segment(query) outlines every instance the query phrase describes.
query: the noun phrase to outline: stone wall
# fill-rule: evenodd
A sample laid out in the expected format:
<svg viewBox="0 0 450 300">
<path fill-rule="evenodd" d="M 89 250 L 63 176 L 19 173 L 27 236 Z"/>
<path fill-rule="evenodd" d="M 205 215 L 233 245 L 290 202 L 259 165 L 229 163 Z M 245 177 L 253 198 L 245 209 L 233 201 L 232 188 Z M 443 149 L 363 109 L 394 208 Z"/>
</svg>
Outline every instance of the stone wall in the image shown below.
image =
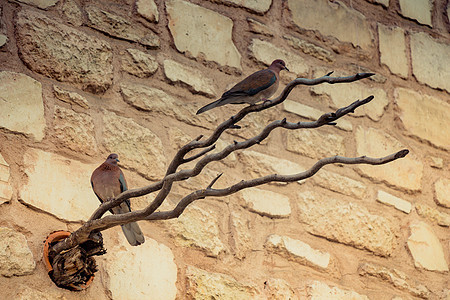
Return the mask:
<svg viewBox="0 0 450 300">
<path fill-rule="evenodd" d="M 2 0 L 0 10 L 0 299 L 417 299 L 450 299 L 449 263 L 450 259 L 450 32 L 448 0 L 286 0 L 189 0 L 125 0 L 103 1 L 79 0 Z M 170 209 L 179 199 L 193 190 L 204 188 L 220 171 L 224 173 L 217 187 L 271 173 L 288 174 L 308 169 L 317 159 L 336 154 L 382 156 L 407 147 L 412 152 L 404 159 L 382 166 L 327 166 L 311 179 L 286 185 L 272 184 L 250 189 L 229 197 L 204 199 L 191 205 L 179 219 L 162 222 L 140 222 L 147 241 L 140 247 L 129 247 L 118 227 L 103 232 L 108 253 L 97 259 L 100 271 L 88 291 L 72 292 L 57 288 L 47 276 L 42 259 L 43 240 L 52 230 L 76 230 L 99 204 L 88 183 L 92 171 L 112 152 L 118 153 L 130 188 L 140 187 L 159 179 L 179 146 L 197 136 L 210 134 L 212 129 L 243 106 L 227 106 L 196 116 L 195 111 L 218 96 L 245 76 L 266 67 L 274 58 L 284 59 L 291 72 L 282 72 L 280 89 L 294 77 L 320 77 L 332 70 L 338 76 L 370 71 L 377 75 L 352 84 L 298 86 L 282 105 L 248 117 L 240 130 L 230 130 L 219 141 L 217 149 L 257 133 L 267 122 L 285 117 L 290 121 L 305 121 L 373 94 L 376 100 L 339 121 L 335 127 L 299 131 L 275 130 L 263 144 L 231 155 L 223 161 L 211 164 L 202 175 L 177 184 L 162 209 Z M 154 195 L 131 200 L 133 209 L 143 208 Z"/>
</svg>

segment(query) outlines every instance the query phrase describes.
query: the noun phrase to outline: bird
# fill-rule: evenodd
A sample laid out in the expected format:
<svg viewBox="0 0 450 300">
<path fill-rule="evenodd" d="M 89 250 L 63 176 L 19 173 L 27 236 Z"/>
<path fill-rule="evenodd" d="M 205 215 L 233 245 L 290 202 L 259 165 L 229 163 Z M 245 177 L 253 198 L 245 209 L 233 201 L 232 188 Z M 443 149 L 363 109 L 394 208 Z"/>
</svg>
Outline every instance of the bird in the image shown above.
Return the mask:
<svg viewBox="0 0 450 300">
<path fill-rule="evenodd" d="M 289 71 L 284 61 L 280 59 L 275 59 L 267 69 L 258 71 L 250 75 L 240 82 L 235 85 L 229 90 L 224 93 L 221 98 L 199 109 L 196 114 L 199 114 L 214 108 L 228 104 L 241 104 L 245 103 L 254 104 L 263 100 L 268 102 L 267 98 L 273 95 L 277 90 L 279 83 L 279 73 L 281 70 L 285 70 Z"/>
<path fill-rule="evenodd" d="M 95 194 L 102 203 L 112 199 L 127 189 L 127 184 L 123 173 L 118 165 L 119 160 L 117 154 L 113 153 L 107 157 L 104 163 L 103 163 L 93 171 L 91 178 L 91 184 Z M 145 238 L 140 228 L 136 222 L 132 222 L 121 226 L 125 236 L 130 245 L 137 246 L 145 242 Z M 118 206 L 114 207 L 109 211 L 114 214 L 121 214 L 131 212 L 131 208 L 129 199 L 127 199 Z"/>
</svg>

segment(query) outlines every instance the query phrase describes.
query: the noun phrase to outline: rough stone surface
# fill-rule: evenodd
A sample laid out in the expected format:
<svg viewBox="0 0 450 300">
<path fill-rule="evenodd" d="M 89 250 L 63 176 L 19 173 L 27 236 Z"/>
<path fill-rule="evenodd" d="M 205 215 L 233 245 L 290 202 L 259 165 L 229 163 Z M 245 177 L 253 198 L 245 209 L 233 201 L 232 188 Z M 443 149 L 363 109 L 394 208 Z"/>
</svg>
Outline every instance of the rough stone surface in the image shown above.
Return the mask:
<svg viewBox="0 0 450 300">
<path fill-rule="evenodd" d="M 82 113 L 77 113 L 71 110 L 59 106 L 55 106 L 53 123 L 54 135 L 58 145 L 59 144 L 64 147 L 80 153 L 85 153 L 89 155 L 95 154 L 98 150 L 94 134 L 94 124 L 92 119 L 89 115 Z"/>
<path fill-rule="evenodd" d="M 172 60 L 164 60 L 164 71 L 166 76 L 170 81 L 175 82 L 181 82 L 188 85 L 194 92 L 200 93 L 205 95 L 209 97 L 215 97 L 216 94 L 214 90 L 214 82 L 199 70 L 187 66 Z"/>
<path fill-rule="evenodd" d="M 3 47 L 8 41 L 8 37 L 6 35 L 0 34 L 0 47 Z"/>
<path fill-rule="evenodd" d="M 253 299 L 256 295 L 256 290 L 253 286 L 243 283 L 237 281 L 229 275 L 218 273 L 212 273 L 190 266 L 189 265 L 186 271 L 187 287 L 187 299 L 221 299 L 225 300 L 244 299 Z"/>
<path fill-rule="evenodd" d="M 37 7 L 41 9 L 46 9 L 55 5 L 60 0 L 16 0 L 19 2 L 32 5 Z"/>
<path fill-rule="evenodd" d="M 367 0 L 368 2 L 380 4 L 384 6 L 384 7 L 388 7 L 389 5 L 389 0 Z"/>
<path fill-rule="evenodd" d="M 434 185 L 435 191 L 435 199 L 438 205 L 440 205 L 447 208 L 450 208 L 450 192 L 449 194 L 450 188 L 450 179 L 445 178 L 441 178 L 436 181 Z"/>
<path fill-rule="evenodd" d="M 399 110 L 398 115 L 404 126 L 408 130 L 408 134 L 428 141 L 439 148 L 450 149 L 450 130 L 441 130 L 444 128 L 450 128 L 450 118 L 447 116 L 450 112 L 450 104 L 431 96 L 420 94 L 412 90 L 400 88 L 395 89 L 395 100 Z"/>
<path fill-rule="evenodd" d="M 223 66 L 230 66 L 241 70 L 241 55 L 234 44 L 232 38 L 233 21 L 231 19 L 213 11 L 194 4 L 179 0 L 171 0 L 166 2 L 166 6 L 169 22 L 168 27 L 174 39 L 177 50 L 183 53 L 187 52 L 194 57 L 203 57 L 208 60 L 214 61 Z"/>
<path fill-rule="evenodd" d="M 0 204 L 2 204 L 11 200 L 13 192 L 12 188 L 9 182 L 10 174 L 10 169 L 9 165 L 4 159 L 2 155 L 0 153 Z"/>
<path fill-rule="evenodd" d="M 242 214 L 235 211 L 231 211 L 230 214 L 231 234 L 232 238 L 231 245 L 232 250 L 235 257 L 241 260 L 247 256 L 247 251 L 251 249 L 252 237 L 249 230 L 249 220 L 244 217 L 246 216 Z"/>
<path fill-rule="evenodd" d="M 313 178 L 314 182 L 318 185 L 322 187 L 345 195 L 354 197 L 358 199 L 364 199 L 367 194 L 367 186 L 361 182 L 339 174 L 328 171 L 321 169 Z"/>
<path fill-rule="evenodd" d="M 406 157 L 384 165 L 376 166 L 369 166 L 361 165 L 357 167 L 366 177 L 380 181 L 384 181 L 391 185 L 404 189 L 415 191 L 421 190 L 421 184 L 423 173 L 423 163 L 411 151 Z M 365 155 L 371 157 L 383 157 L 406 148 L 395 139 L 382 131 L 372 128 L 366 128 L 359 126 L 356 131 L 357 155 Z"/>
<path fill-rule="evenodd" d="M 332 3 L 326 0 L 315 1 L 303 0 L 288 0 L 288 6 L 292 13 L 292 18 L 294 22 L 298 27 L 310 30 L 317 30 L 322 34 L 328 36 L 332 36 L 343 42 L 349 42 L 366 50 L 373 46 L 373 37 L 368 23 L 364 15 L 340 2 L 336 1 Z"/>
<path fill-rule="evenodd" d="M 108 152 L 115 153 L 119 155 L 122 164 L 129 169 L 135 170 L 147 179 L 160 179 L 164 176 L 165 170 L 166 158 L 160 138 L 149 129 L 138 124 L 130 118 L 122 117 L 103 109 L 103 143 Z"/>
<path fill-rule="evenodd" d="M 430 166 L 434 168 L 441 169 L 443 168 L 444 164 L 443 164 L 444 162 L 442 158 L 438 157 L 436 157 L 430 156 L 429 159 Z"/>
<path fill-rule="evenodd" d="M 176 298 L 177 290 L 175 283 L 177 279 L 177 269 L 172 251 L 166 246 L 150 238 L 146 237 L 145 243 L 137 247 L 130 246 L 125 242 L 121 245 L 116 245 L 106 256 L 107 263 L 106 270 L 109 276 L 109 285 L 108 289 L 111 291 L 113 299 L 148 299 L 167 300 Z"/>
<path fill-rule="evenodd" d="M 159 14 L 158 9 L 154 1 L 155 0 L 137 0 L 136 3 L 137 11 L 140 15 L 146 19 L 151 22 L 159 22 Z"/>
<path fill-rule="evenodd" d="M 448 54 L 450 51 L 450 44 L 441 43 L 434 39 L 426 33 L 420 32 L 422 33 L 415 33 L 411 35 L 411 56 L 413 73 L 419 82 L 426 84 L 434 88 L 443 89 L 450 93 L 450 57 Z"/>
<path fill-rule="evenodd" d="M 327 85 L 323 84 L 312 87 L 311 90 L 316 94 L 320 95 L 327 94 L 331 99 L 335 108 L 340 108 L 346 106 L 359 99 L 363 99 L 371 95 L 375 97 L 371 102 L 355 110 L 355 113 L 350 114 L 350 116 L 360 117 L 365 115 L 375 121 L 379 121 L 383 115 L 386 108 L 389 103 L 389 100 L 384 89 L 378 88 L 372 88 L 360 83 L 351 83 L 347 84 L 343 84 Z"/>
<path fill-rule="evenodd" d="M 424 285 L 410 279 L 407 275 L 400 271 L 396 269 L 389 269 L 385 267 L 378 265 L 366 262 L 364 262 L 359 266 L 358 271 L 361 276 L 370 276 L 378 278 L 391 284 L 396 288 L 407 291 L 408 292 L 415 296 L 423 298 L 429 298 L 431 293 L 429 289 Z"/>
<path fill-rule="evenodd" d="M 92 189 L 89 183 L 89 179 L 93 171 L 98 165 L 90 165 L 66 158 L 56 154 L 45 152 L 41 150 L 28 150 L 24 156 L 24 163 L 25 167 L 24 171 L 28 178 L 27 182 L 19 191 L 19 198 L 28 204 L 43 210 L 56 216 L 59 218 L 72 221 L 87 220 L 95 209 L 99 206 L 99 202 Z M 41 188 L 45 186 L 56 187 L 64 187 L 63 189 L 57 188 L 47 189 Z"/>
<path fill-rule="evenodd" d="M 298 153 L 307 157 L 320 159 L 326 157 L 337 155 L 345 156 L 346 152 L 343 137 L 339 135 L 322 132 L 315 130 L 310 130 L 298 131 L 291 130 L 287 132 L 286 149 L 295 153 Z"/>
<path fill-rule="evenodd" d="M 0 126 L 8 129 L 14 131 L 32 135 L 37 141 L 41 141 L 44 136 L 45 123 L 44 116 L 44 108 L 42 94 L 42 88 L 41 83 L 26 75 L 21 73 L 2 71 L 0 74 L 0 105 Z"/>
<path fill-rule="evenodd" d="M 270 278 L 270 279 L 265 281 L 264 288 L 266 299 L 279 300 L 291 300 L 298 299 L 295 294 L 294 290 L 292 288 L 285 280 L 281 279 Z"/>
<path fill-rule="evenodd" d="M 349 290 L 345 290 L 337 287 L 331 287 L 324 283 L 319 281 L 313 281 L 308 283 L 306 287 L 306 292 L 305 299 L 322 299 L 345 300 L 349 299 L 354 300 L 370 300 L 367 296 L 359 294 L 357 292 Z"/>
<path fill-rule="evenodd" d="M 65 300 L 68 299 L 59 293 L 47 290 L 44 289 L 46 288 L 40 288 L 45 291 L 42 291 L 20 284 L 17 288 L 16 286 L 17 293 L 14 297 L 15 300 Z"/>
<path fill-rule="evenodd" d="M 220 3 L 236 5 L 237 6 L 246 8 L 257 13 L 264 13 L 268 11 L 272 3 L 272 0 L 261 0 L 257 1 L 251 0 L 209 0 L 213 2 L 218 2 Z"/>
<path fill-rule="evenodd" d="M 440 211 L 425 204 L 417 203 L 416 202 L 415 207 L 418 215 L 436 223 L 441 226 L 448 227 L 450 226 L 450 215 Z"/>
<path fill-rule="evenodd" d="M 432 271 L 448 272 L 449 270 L 442 245 L 430 226 L 423 222 L 416 222 L 410 225 L 411 233 L 408 239 L 407 244 L 414 261 L 416 267 Z"/>
<path fill-rule="evenodd" d="M 405 200 L 388 193 L 383 191 L 384 190 L 378 190 L 377 198 L 376 200 L 381 203 L 391 206 L 395 207 L 395 208 L 408 214 L 411 212 L 411 203 Z"/>
<path fill-rule="evenodd" d="M 389 220 L 381 216 L 371 214 L 365 207 L 352 203 L 346 203 L 332 199 L 317 199 L 314 195 L 308 192 L 298 194 L 299 198 L 298 207 L 301 222 L 306 223 L 308 232 L 315 235 L 319 236 L 361 249 L 365 249 L 381 256 L 388 256 L 392 255 L 396 241 L 395 234 Z"/>
<path fill-rule="evenodd" d="M 289 201 L 289 197 L 284 195 L 266 190 L 259 189 L 255 188 L 251 188 L 240 191 L 240 193 L 244 202 L 244 207 L 248 208 L 249 210 L 258 214 L 272 218 L 287 218 L 291 213 L 291 209 Z"/>
<path fill-rule="evenodd" d="M 150 77 L 152 75 L 156 72 L 158 68 L 158 64 L 155 58 L 151 55 L 146 53 L 139 50 L 130 48 L 126 50 L 126 54 L 122 58 L 122 69 L 132 75 L 142 78 Z"/>
<path fill-rule="evenodd" d="M 74 0 L 67 0 L 63 2 L 61 10 L 63 15 L 67 21 L 71 24 L 75 26 L 81 26 L 83 23 L 83 14 L 77 4 Z"/>
<path fill-rule="evenodd" d="M 431 19 L 433 7 L 433 0 L 399 0 L 400 10 L 400 14 L 408 18 L 416 20 L 422 24 L 428 25 L 432 27 L 432 19 Z"/>
<path fill-rule="evenodd" d="M 7 277 L 28 275 L 34 271 L 36 265 L 31 251 L 28 246 L 27 241 L 24 235 L 12 229 L 4 227 L 0 227 L 0 274 Z"/>
<path fill-rule="evenodd" d="M 302 57 L 295 54 L 266 41 L 258 39 L 253 39 L 249 47 L 253 57 L 259 61 L 263 62 L 264 64 L 269 65 L 276 59 L 283 59 L 291 72 L 298 76 L 304 75 L 308 73 L 309 67 L 305 60 Z"/>
<path fill-rule="evenodd" d="M 389 27 L 378 23 L 379 47 L 380 55 L 380 59 L 381 63 L 386 65 L 392 73 L 404 78 L 408 77 L 409 64 L 408 59 L 406 55 L 407 52 L 405 40 L 405 32 L 403 28 L 397 27 Z"/>
<path fill-rule="evenodd" d="M 123 17 L 100 9 L 100 8 L 93 6 L 87 6 L 85 9 L 91 27 L 114 37 L 131 41 L 137 42 L 145 46 L 152 48 L 156 48 L 160 46 L 160 42 L 159 37 L 146 27 L 136 23 L 132 23 L 127 19 Z"/>
<path fill-rule="evenodd" d="M 273 36 L 273 33 L 269 26 L 256 20 L 252 18 L 247 18 L 247 20 L 249 27 L 250 31 L 254 33 L 261 34 L 267 36 Z"/>
<path fill-rule="evenodd" d="M 316 58 L 327 62 L 331 62 L 335 61 L 335 58 L 333 54 L 329 51 L 323 48 L 299 38 L 293 36 L 287 35 L 283 36 L 283 37 L 287 42 L 290 46 L 297 50 L 301 50 L 304 53 L 311 56 Z"/>
<path fill-rule="evenodd" d="M 69 104 L 78 106 L 85 109 L 89 109 L 89 104 L 86 98 L 75 92 L 71 92 L 59 87 L 55 85 L 53 85 L 53 87 L 54 95 L 60 100 L 64 102 Z"/>
<path fill-rule="evenodd" d="M 274 235 L 270 235 L 267 239 L 265 245 L 266 249 L 272 252 L 280 255 L 290 260 L 295 261 L 308 266 L 322 270 L 327 269 L 330 263 L 331 257 L 329 253 L 314 249 L 309 245 L 299 240 L 293 239 L 289 237 L 285 236 Z"/>
<path fill-rule="evenodd" d="M 18 13 L 17 24 L 17 33 L 18 45 L 22 60 L 31 70 L 57 80 L 74 83 L 78 83 L 82 84 L 83 89 L 95 93 L 102 93 L 106 91 L 112 83 L 112 73 L 113 69 L 112 60 L 112 50 L 108 43 L 50 19 L 40 13 L 28 10 L 23 10 Z"/>
<path fill-rule="evenodd" d="M 225 251 L 225 246 L 219 237 L 220 232 L 217 221 L 219 217 L 216 213 L 207 211 L 195 206 L 190 206 L 185 211 L 176 221 L 171 221 L 171 225 L 176 239 L 178 243 L 184 246 L 198 248 L 204 250 L 208 256 L 217 257 L 221 252 Z"/>
</svg>

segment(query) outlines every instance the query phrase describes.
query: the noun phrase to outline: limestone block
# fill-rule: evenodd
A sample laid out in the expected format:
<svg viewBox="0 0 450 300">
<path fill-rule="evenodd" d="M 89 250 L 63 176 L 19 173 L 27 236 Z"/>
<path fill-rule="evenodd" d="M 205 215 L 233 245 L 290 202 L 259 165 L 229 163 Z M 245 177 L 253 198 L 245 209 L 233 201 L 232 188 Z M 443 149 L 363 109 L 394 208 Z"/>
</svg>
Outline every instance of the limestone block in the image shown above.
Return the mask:
<svg viewBox="0 0 450 300">
<path fill-rule="evenodd" d="M 85 109 L 89 109 L 89 104 L 86 98 L 75 92 L 68 91 L 55 85 L 53 85 L 53 89 L 55 97 L 64 102 L 69 104 L 78 106 Z"/>
<path fill-rule="evenodd" d="M 0 153 L 0 204 L 2 204 L 11 200 L 13 192 L 12 188 L 9 182 L 10 174 L 10 169 L 9 165 L 4 159 L 2 155 Z"/>
<path fill-rule="evenodd" d="M 253 39 L 249 47 L 253 57 L 259 61 L 263 62 L 264 64 L 269 65 L 276 59 L 281 59 L 285 61 L 287 66 L 291 72 L 298 76 L 304 75 L 308 73 L 309 66 L 306 62 L 302 57 L 284 49 L 276 46 L 269 42 L 258 39 Z"/>
<path fill-rule="evenodd" d="M 16 0 L 19 2 L 35 6 L 41 9 L 46 9 L 55 5 L 60 0 Z"/>
<path fill-rule="evenodd" d="M 345 156 L 346 152 L 344 143 L 344 139 L 342 136 L 335 134 L 330 134 L 316 130 L 290 130 L 287 132 L 286 145 L 286 150 L 312 158 L 320 159 L 326 157 L 337 155 Z"/>
<path fill-rule="evenodd" d="M 295 294 L 294 290 L 292 288 L 286 281 L 282 279 L 270 278 L 264 282 L 264 290 L 266 298 L 266 299 L 279 300 L 298 300 L 298 298 Z"/>
<path fill-rule="evenodd" d="M 434 39 L 426 33 L 420 32 L 422 33 L 415 33 L 411 35 L 411 56 L 413 73 L 419 82 L 426 84 L 434 88 L 443 89 L 450 93 L 450 57 L 448 54 L 450 51 L 450 44 L 441 43 Z"/>
<path fill-rule="evenodd" d="M 313 178 L 314 182 L 318 185 L 322 187 L 339 193 L 359 199 L 364 199 L 367 194 L 367 186 L 361 182 L 339 174 L 328 171 L 321 169 Z"/>
<path fill-rule="evenodd" d="M 396 238 L 393 227 L 388 219 L 384 217 L 372 214 L 364 207 L 354 203 L 347 203 L 333 199 L 320 199 L 308 192 L 298 194 L 299 200 L 298 205 L 300 220 L 307 225 L 307 230 L 312 234 L 334 241 L 361 249 L 365 249 L 381 256 L 388 256 L 392 255 L 396 242 Z"/>
<path fill-rule="evenodd" d="M 92 155 L 96 154 L 98 150 L 95 138 L 93 120 L 90 115 L 82 113 L 77 113 L 73 111 L 59 106 L 55 106 L 53 122 L 53 135 L 56 140 L 56 143 L 61 145 L 76 152 Z"/>
<path fill-rule="evenodd" d="M 391 206 L 395 207 L 395 208 L 408 214 L 411 212 L 411 203 L 405 200 L 388 193 L 383 191 L 384 190 L 378 190 L 377 198 L 376 200 L 381 203 Z"/>
<path fill-rule="evenodd" d="M 334 107 L 339 108 L 344 107 L 359 99 L 363 99 L 371 95 L 375 97 L 371 102 L 355 110 L 355 113 L 350 114 L 350 116 L 360 117 L 365 115 L 375 121 L 379 121 L 383 115 L 386 108 L 389 103 L 389 100 L 384 89 L 370 87 L 361 83 L 350 83 L 348 84 L 320 85 L 314 86 L 310 89 L 316 94 L 321 95 L 327 95 L 330 97 Z"/>
<path fill-rule="evenodd" d="M 18 14 L 16 25 L 18 47 L 23 61 L 31 70 L 60 81 L 82 84 L 84 90 L 95 93 L 102 93 L 106 91 L 112 83 L 112 73 L 113 69 L 112 58 L 112 50 L 108 43 L 65 25 L 57 22 L 40 13 L 23 9 Z"/>
<path fill-rule="evenodd" d="M 208 256 L 217 257 L 221 252 L 225 251 L 225 246 L 219 237 L 220 233 L 218 225 L 219 215 L 216 213 L 211 211 L 209 212 L 196 206 L 189 206 L 178 219 L 170 222 L 172 230 L 178 244 L 187 247 L 192 247 L 204 250 Z"/>
<path fill-rule="evenodd" d="M 412 90 L 401 88 L 397 88 L 394 93 L 395 95 L 395 102 L 399 108 L 398 115 L 404 126 L 407 130 L 408 135 L 417 137 L 428 141 L 439 148 L 450 149 L 450 132 L 444 128 L 450 128 L 450 118 L 447 117 L 450 112 L 450 105 L 440 99 L 430 96 L 418 93 Z"/>
<path fill-rule="evenodd" d="M 363 14 L 351 8 L 347 7 L 344 3 L 337 1 L 332 2 L 325 0 L 316 1 L 302 0 L 288 0 L 288 6 L 291 11 L 293 21 L 298 27 L 309 30 L 317 30 L 323 35 L 328 36 L 332 36 L 343 42 L 350 42 L 355 46 L 359 46 L 363 49 L 368 50 L 373 46 L 373 36 L 368 22 Z"/>
<path fill-rule="evenodd" d="M 403 28 L 397 27 L 389 27 L 378 23 L 379 47 L 380 55 L 380 59 L 381 63 L 386 65 L 392 73 L 404 78 L 408 77 L 409 64 L 408 59 L 406 55 L 407 50 L 405 40 L 405 32 Z"/>
<path fill-rule="evenodd" d="M 436 181 L 434 185 L 435 191 L 435 199 L 438 205 L 440 205 L 447 208 L 450 208 L 450 192 L 449 194 L 450 188 L 450 179 L 445 178 L 441 178 Z"/>
<path fill-rule="evenodd" d="M 257 13 L 264 13 L 268 11 L 272 3 L 272 0 L 261 0 L 257 1 L 251 0 L 209 0 L 213 2 L 218 2 L 220 3 L 236 5 L 237 6 L 246 8 Z"/>
<path fill-rule="evenodd" d="M 188 266 L 186 271 L 187 287 L 187 299 L 219 299 L 223 300 L 246 299 L 254 299 L 257 293 L 255 286 L 239 282 L 230 276 L 225 274 L 207 272 L 207 271 L 190 266 Z"/>
<path fill-rule="evenodd" d="M 40 141 L 43 139 L 45 126 L 44 111 L 41 83 L 24 74 L 6 71 L 2 71 L 0 74 L 0 105 L 0 127 L 6 128 L 12 131 L 19 132 L 32 135 L 36 141 Z"/>
<path fill-rule="evenodd" d="M 389 5 L 389 0 L 367 0 L 368 2 L 380 4 L 385 7 L 388 7 Z"/>
<path fill-rule="evenodd" d="M 146 53 L 139 50 L 130 48 L 125 51 L 127 52 L 122 58 L 122 69 L 132 75 L 142 78 L 150 77 L 152 75 L 156 72 L 158 68 L 158 64 L 155 58 L 151 55 Z"/>
<path fill-rule="evenodd" d="M 122 117 L 103 109 L 103 144 L 106 148 L 108 152 L 116 153 L 120 156 L 121 162 L 125 167 L 136 171 L 144 177 L 151 180 L 160 179 L 164 176 L 165 172 L 166 158 L 162 143 L 159 137 L 149 129 L 138 124 L 130 118 Z"/>
<path fill-rule="evenodd" d="M 84 20 L 83 14 L 81 10 L 78 6 L 76 2 L 73 0 L 67 0 L 63 2 L 61 9 L 63 15 L 67 21 L 71 24 L 75 26 L 81 26 L 83 23 L 83 18 Z"/>
<path fill-rule="evenodd" d="M 328 268 L 330 263 L 331 257 L 329 253 L 318 250 L 313 248 L 309 245 L 299 240 L 293 239 L 289 237 L 285 236 L 274 235 L 270 235 L 267 239 L 265 244 L 265 248 L 274 253 L 282 256 L 290 260 L 298 262 L 301 264 L 309 266 L 320 270 L 324 270 Z"/>
<path fill-rule="evenodd" d="M 146 19 L 151 22 L 159 22 L 159 14 L 158 9 L 154 1 L 155 0 L 137 0 L 136 3 L 137 11 L 140 15 Z"/>
<path fill-rule="evenodd" d="M 0 34 L 0 47 L 3 47 L 8 41 L 8 37 L 6 35 Z"/>
<path fill-rule="evenodd" d="M 339 288 L 335 286 L 331 287 L 324 283 L 319 281 L 313 281 L 308 283 L 306 287 L 306 292 L 305 299 L 322 299 L 345 300 L 349 299 L 354 300 L 370 300 L 367 296 L 359 294 L 357 292 L 349 290 Z"/>
<path fill-rule="evenodd" d="M 233 21 L 229 18 L 222 15 L 216 12 L 188 2 L 179 0 L 166 1 L 166 6 L 169 22 L 168 27 L 174 39 L 177 50 L 183 53 L 187 52 L 194 57 L 203 57 L 207 60 L 214 61 L 223 66 L 230 66 L 240 70 L 241 55 L 233 42 L 232 37 Z"/>
<path fill-rule="evenodd" d="M 410 278 L 402 272 L 396 269 L 389 269 L 380 265 L 372 264 L 374 263 L 364 262 L 359 266 L 358 271 L 361 276 L 370 276 L 378 278 L 391 284 L 396 288 L 406 291 L 417 297 L 424 298 L 426 299 L 430 297 L 431 292 L 426 286 L 415 281 Z"/>
<path fill-rule="evenodd" d="M 235 257 L 241 260 L 245 258 L 248 250 L 250 250 L 252 246 L 251 241 L 252 243 L 252 238 L 251 234 L 249 230 L 249 222 L 245 215 L 232 210 L 230 214 L 231 234 L 232 239 L 230 243 L 233 253 Z"/>
<path fill-rule="evenodd" d="M 0 227 L 0 274 L 7 277 L 28 275 L 34 271 L 36 265 L 31 251 L 28 246 L 27 241 L 24 235 L 12 229 L 4 227 Z"/>
<path fill-rule="evenodd" d="M 444 162 L 442 158 L 438 157 L 430 156 L 429 159 L 430 166 L 434 168 L 441 169 L 444 167 Z"/>
<path fill-rule="evenodd" d="M 117 245 L 111 249 L 105 257 L 107 262 L 106 267 L 106 271 L 109 275 L 108 290 L 111 291 L 113 299 L 156 299 L 167 300 L 176 298 L 177 290 L 176 286 L 177 276 L 177 267 L 174 261 L 174 257 L 170 248 L 146 236 L 145 243 L 137 247 L 132 247 L 125 242 L 121 245 Z"/>
<path fill-rule="evenodd" d="M 380 181 L 384 181 L 391 185 L 404 189 L 412 191 L 421 191 L 421 182 L 423 174 L 423 164 L 417 156 L 410 152 L 406 157 L 387 164 L 377 166 L 373 165 L 361 165 L 357 167 L 366 177 Z M 382 157 L 396 152 L 405 148 L 398 140 L 380 130 L 372 128 L 365 128 L 359 125 L 356 132 L 357 155 L 365 155 L 371 157 Z"/>
<path fill-rule="evenodd" d="M 285 218 L 289 217 L 291 213 L 291 209 L 289 201 L 289 197 L 284 195 L 266 190 L 255 188 L 251 188 L 240 191 L 241 196 L 244 201 L 244 207 L 248 208 L 249 210 L 258 214 L 272 218 Z"/>
<path fill-rule="evenodd" d="M 331 62 L 335 61 L 335 58 L 333 54 L 329 51 L 321 47 L 314 44 L 308 42 L 304 40 L 293 36 L 287 35 L 283 36 L 283 37 L 287 42 L 290 46 L 297 50 L 301 50 L 304 53 L 311 56 L 324 61 L 327 62 Z"/>
<path fill-rule="evenodd" d="M 447 272 L 449 271 L 448 265 L 445 259 L 445 256 L 442 245 L 430 226 L 422 221 L 416 222 L 410 225 L 411 234 L 408 239 L 407 244 L 414 261 L 416 267 L 432 271 Z"/>
<path fill-rule="evenodd" d="M 89 22 L 88 25 L 97 30 L 118 38 L 140 43 L 151 48 L 158 48 L 160 45 L 160 40 L 158 36 L 146 27 L 137 23 L 133 23 L 128 19 L 101 9 L 91 5 L 85 8 Z"/>
<path fill-rule="evenodd" d="M 432 19 L 431 19 L 433 7 L 433 0 L 399 0 L 400 10 L 400 14 L 408 18 L 416 20 L 422 24 L 428 25 L 432 27 Z"/>
<path fill-rule="evenodd" d="M 24 156 L 24 171 L 28 178 L 28 182 L 19 190 L 19 199 L 23 200 L 26 204 L 34 206 L 58 217 L 59 218 L 71 221 L 87 220 L 95 209 L 99 206 L 99 201 L 93 192 L 89 181 L 93 170 L 99 165 L 91 165 L 72 160 L 56 154 L 50 153 L 35 149 L 29 149 Z M 42 188 L 44 187 L 53 187 L 51 188 Z"/>
<path fill-rule="evenodd" d="M 252 18 L 247 18 L 247 21 L 249 26 L 249 30 L 254 33 L 261 34 L 267 36 L 273 36 L 272 30 L 267 25 Z"/>
<path fill-rule="evenodd" d="M 14 300 L 66 300 L 67 298 L 63 295 L 60 293 L 47 290 L 45 290 L 45 287 L 42 287 L 42 291 L 32 288 L 22 284 L 19 285 L 15 287 L 15 288 L 17 292 L 14 296 Z M 101 299 L 100 297 L 99 300 Z"/>
<path fill-rule="evenodd" d="M 192 68 L 172 60 L 164 60 L 164 71 L 166 76 L 170 81 L 175 82 L 181 82 L 188 85 L 194 92 L 200 93 L 205 95 L 209 97 L 215 97 L 214 84 L 213 80 L 209 78 L 206 74 L 202 74 L 200 70 Z"/>
<path fill-rule="evenodd" d="M 415 207 L 418 215 L 427 219 L 432 222 L 434 222 L 441 226 L 448 227 L 450 226 L 450 215 L 440 211 L 425 204 L 420 203 L 416 203 Z"/>
</svg>

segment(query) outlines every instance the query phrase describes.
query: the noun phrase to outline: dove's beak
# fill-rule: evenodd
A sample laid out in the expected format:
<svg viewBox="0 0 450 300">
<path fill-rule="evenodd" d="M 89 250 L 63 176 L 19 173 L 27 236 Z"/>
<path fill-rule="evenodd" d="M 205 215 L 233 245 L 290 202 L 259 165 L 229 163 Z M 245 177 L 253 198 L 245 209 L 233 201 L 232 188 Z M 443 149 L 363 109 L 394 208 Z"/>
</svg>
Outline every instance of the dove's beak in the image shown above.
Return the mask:
<svg viewBox="0 0 450 300">
<path fill-rule="evenodd" d="M 289 70 L 285 65 L 284 69 L 289 72 Z"/>
</svg>

